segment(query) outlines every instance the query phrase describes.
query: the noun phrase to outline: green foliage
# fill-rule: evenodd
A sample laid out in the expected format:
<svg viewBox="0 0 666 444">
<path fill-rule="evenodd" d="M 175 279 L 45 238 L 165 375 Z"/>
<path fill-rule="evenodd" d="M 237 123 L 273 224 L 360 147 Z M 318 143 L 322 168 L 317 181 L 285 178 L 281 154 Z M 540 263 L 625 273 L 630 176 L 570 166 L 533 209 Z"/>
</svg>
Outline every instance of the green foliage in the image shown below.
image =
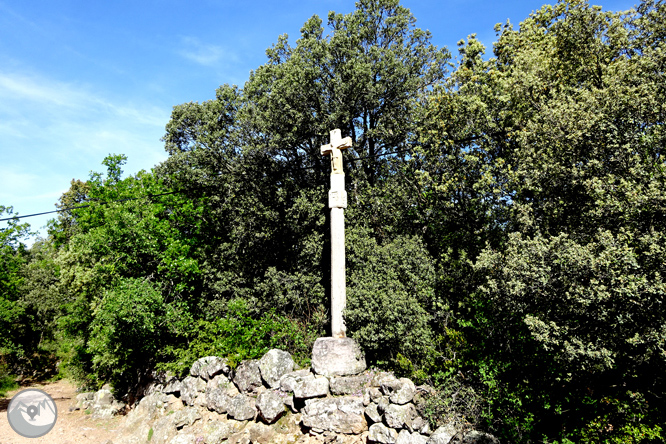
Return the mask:
<svg viewBox="0 0 666 444">
<path fill-rule="evenodd" d="M 0 363 L 0 398 L 6 397 L 8 392 L 17 389 L 19 386 L 17 382 L 15 377 L 9 373 L 7 365 L 3 363 Z"/>
<path fill-rule="evenodd" d="M 264 313 L 258 318 L 253 317 L 245 300 L 237 299 L 229 302 L 223 316 L 213 321 L 200 320 L 190 332 L 191 337 L 186 348 L 167 346 L 164 354 L 170 357 L 170 361 L 160 364 L 159 368 L 174 371 L 179 374 L 186 372 L 195 360 L 208 355 L 226 357 L 230 366 L 234 367 L 244 360 L 261 358 L 271 348 L 278 348 L 291 353 L 298 366 L 305 367 L 309 366 L 312 347 L 316 338 L 321 336 L 324 317 L 320 312 L 307 324 L 276 314 L 274 310 Z"/>
<path fill-rule="evenodd" d="M 306 366 L 315 337 L 325 334 L 329 288 L 328 160 L 319 153 L 333 127 L 352 137 L 354 146 L 344 154 L 349 206 L 346 212 L 348 300 L 345 316 L 350 335 L 360 342 L 371 362 L 437 387 L 437 394 L 424 400 L 421 409 L 434 426 L 447 421 L 488 429 L 505 442 L 661 442 L 664 428 L 666 334 L 663 304 L 666 251 L 665 129 L 666 4 L 648 0 L 626 13 L 608 12 L 580 0 L 562 1 L 534 12 L 517 27 L 499 24 L 492 59 L 474 35 L 459 42 L 459 57 L 448 74 L 448 51 L 431 46 L 429 33 L 416 28 L 414 17 L 395 0 L 361 0 L 352 14 L 328 14 L 328 35 L 320 17 L 308 19 L 294 45 L 283 35 L 267 52 L 268 62 L 255 70 L 242 88 L 222 85 L 211 100 L 175 106 L 163 139 L 169 158 L 154 170 L 123 178 L 124 155 L 111 155 L 103 161 L 107 174 L 92 173 L 88 181 L 74 181 L 57 206 L 63 211 L 49 229 L 50 238 L 28 250 L 20 243 L 28 228 L 14 220 L 0 235 L 0 323 L 0 353 L 27 367 L 55 354 L 61 361 L 60 371 L 96 384 L 111 380 L 122 391 L 139 384 L 153 366 L 182 372 L 197 358 L 212 354 L 229 357 L 234 365 L 276 346 L 290 352 Z"/>
<path fill-rule="evenodd" d="M 448 379 L 432 393 L 419 394 L 415 402 L 419 413 L 428 421 L 433 430 L 440 426 L 447 424 L 454 424 L 457 430 L 467 430 L 474 427 L 479 421 L 483 400 L 479 394 L 459 377 L 455 376 Z"/>
<path fill-rule="evenodd" d="M 110 381 L 121 394 L 125 389 L 141 382 L 141 372 L 154 364 L 154 358 L 169 337 L 168 333 L 178 333 L 178 329 L 186 322 L 182 317 L 187 315 L 187 311 L 175 304 L 169 304 L 165 302 L 158 286 L 145 280 L 127 279 L 119 282 L 117 286 L 107 292 L 94 308 L 90 338 L 87 345 L 89 351 L 93 356 L 92 362 L 94 371 L 98 381 Z"/>
<path fill-rule="evenodd" d="M 24 361 L 32 348 L 35 333 L 31 325 L 30 314 L 26 310 L 20 299 L 20 291 L 24 280 L 22 270 L 27 260 L 27 249 L 21 241 L 30 234 L 28 224 L 20 224 L 18 219 L 12 219 L 7 222 L 7 227 L 0 230 L 0 332 L 0 359 L 7 360 L 15 366 L 20 361 Z M 0 217 L 13 215 L 13 208 L 0 205 Z"/>
<path fill-rule="evenodd" d="M 400 354 L 415 362 L 422 362 L 425 356 L 433 353 L 428 306 L 432 298 L 434 279 L 434 269 L 432 261 L 421 242 L 416 238 L 399 238 L 391 242 L 380 245 L 369 235 L 368 230 L 349 230 L 348 238 L 349 252 L 347 261 L 349 278 L 348 298 L 345 320 L 351 334 L 361 345 L 371 362 L 381 361 L 388 363 Z"/>
</svg>

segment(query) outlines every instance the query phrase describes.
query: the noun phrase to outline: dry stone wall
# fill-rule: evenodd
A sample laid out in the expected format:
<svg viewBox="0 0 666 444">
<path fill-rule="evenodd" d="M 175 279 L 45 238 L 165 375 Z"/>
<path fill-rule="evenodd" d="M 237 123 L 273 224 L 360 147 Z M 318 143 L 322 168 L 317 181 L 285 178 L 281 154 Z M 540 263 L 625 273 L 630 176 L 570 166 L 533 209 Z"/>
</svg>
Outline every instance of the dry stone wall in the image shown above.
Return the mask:
<svg viewBox="0 0 666 444">
<path fill-rule="evenodd" d="M 407 378 L 397 378 L 390 373 L 364 370 L 354 363 L 360 373 L 341 377 L 342 370 L 326 377 L 309 369 L 296 370 L 291 356 L 282 350 L 271 350 L 259 360 L 244 361 L 233 371 L 224 359 L 211 356 L 200 359 L 193 364 L 188 376 L 182 379 L 161 374 L 146 390 L 146 394 L 128 414 L 118 438 L 112 444 L 221 444 L 280 443 L 321 444 L 328 443 L 443 444 L 464 443 L 468 444 L 499 443 L 493 436 L 477 432 L 459 433 L 451 427 L 442 427 L 432 432 L 429 423 L 419 415 L 413 401 L 420 388 Z"/>
</svg>

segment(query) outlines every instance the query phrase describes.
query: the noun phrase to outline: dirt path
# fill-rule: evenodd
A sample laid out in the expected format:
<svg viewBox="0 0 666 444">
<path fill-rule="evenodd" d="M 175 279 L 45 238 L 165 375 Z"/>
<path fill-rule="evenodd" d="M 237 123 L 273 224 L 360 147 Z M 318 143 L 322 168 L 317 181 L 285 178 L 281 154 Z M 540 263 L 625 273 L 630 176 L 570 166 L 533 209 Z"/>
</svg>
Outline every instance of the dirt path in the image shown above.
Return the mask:
<svg viewBox="0 0 666 444">
<path fill-rule="evenodd" d="M 93 419 L 82 410 L 70 412 L 69 408 L 76 403 L 76 387 L 68 381 L 59 381 L 54 383 L 31 385 L 9 393 L 7 398 L 0 398 L 0 444 L 39 444 L 43 443 L 54 444 L 102 444 L 117 437 L 117 430 L 120 426 L 123 416 L 105 420 Z M 44 391 L 50 395 L 56 403 L 58 416 L 54 428 L 41 438 L 24 438 L 17 434 L 8 423 L 7 414 L 7 409 L 10 399 L 19 391 L 27 388 L 36 388 Z"/>
</svg>

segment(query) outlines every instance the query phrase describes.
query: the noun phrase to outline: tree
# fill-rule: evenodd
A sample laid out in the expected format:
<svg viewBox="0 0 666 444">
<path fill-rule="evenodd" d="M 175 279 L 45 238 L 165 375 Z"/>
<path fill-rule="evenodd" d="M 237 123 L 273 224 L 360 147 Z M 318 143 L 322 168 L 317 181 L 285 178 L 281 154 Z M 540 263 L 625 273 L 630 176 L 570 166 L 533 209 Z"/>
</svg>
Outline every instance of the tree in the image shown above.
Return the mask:
<svg viewBox="0 0 666 444">
<path fill-rule="evenodd" d="M 479 379 L 493 394 L 504 393 L 495 406 L 520 432 L 505 428 L 501 433 L 513 440 L 542 436 L 597 442 L 626 439 L 630 436 L 657 439 L 663 424 L 657 413 L 660 407 L 665 382 L 659 377 L 646 380 L 638 375 L 664 373 L 664 320 L 660 309 L 663 300 L 665 187 L 663 151 L 664 133 L 663 43 L 665 6 L 660 2 L 645 2 L 628 14 L 605 12 L 582 1 L 563 1 L 533 13 L 515 31 L 511 25 L 499 26 L 494 59 L 482 60 L 482 46 L 472 38 L 461 44 L 461 61 L 442 94 L 432 102 L 427 114 L 437 118 L 425 125 L 423 182 L 426 193 L 435 195 L 445 216 L 456 214 L 446 206 L 471 209 L 472 221 L 479 222 L 477 249 L 468 292 L 463 292 L 461 304 L 473 309 L 468 316 L 459 311 L 458 317 L 472 341 Z"/>
<path fill-rule="evenodd" d="M 329 131 L 335 127 L 352 136 L 355 144 L 345 162 L 350 179 L 351 200 L 369 210 L 349 214 L 349 224 L 372 224 L 377 236 L 400 231 L 383 226 L 380 217 L 386 209 L 377 198 L 392 191 L 390 159 L 377 157 L 409 147 L 415 127 L 413 112 L 444 76 L 449 53 L 430 44 L 430 34 L 415 27 L 415 18 L 395 0 L 363 0 L 351 14 L 328 14 L 329 35 L 325 35 L 321 18 L 314 16 L 304 24 L 295 46 L 290 46 L 287 36 L 281 36 L 273 47 L 267 50 L 268 62 L 252 73 L 242 89 L 226 85 L 219 88 L 214 100 L 175 106 L 164 140 L 170 158 L 156 170 L 169 186 L 186 190 L 206 216 L 201 227 L 211 241 L 202 262 L 215 265 L 206 270 L 208 288 L 204 290 L 205 298 L 221 305 L 237 296 L 252 300 L 257 311 L 276 304 L 283 313 L 296 313 L 307 318 L 325 301 L 329 268 L 326 202 L 330 165 L 321 155 L 319 146 L 328 143 Z"/>
<path fill-rule="evenodd" d="M 3 332 L 0 338 L 0 361 L 8 360 L 14 365 L 26 358 L 26 352 L 30 351 L 33 335 L 30 320 L 20 300 L 20 291 L 23 280 L 23 272 L 27 259 L 27 248 L 21 241 L 30 234 L 28 223 L 20 224 L 18 218 L 13 218 L 7 221 L 7 227 L 0 231 L 0 328 Z M 12 216 L 13 208 L 0 205 L 0 216 Z"/>
</svg>

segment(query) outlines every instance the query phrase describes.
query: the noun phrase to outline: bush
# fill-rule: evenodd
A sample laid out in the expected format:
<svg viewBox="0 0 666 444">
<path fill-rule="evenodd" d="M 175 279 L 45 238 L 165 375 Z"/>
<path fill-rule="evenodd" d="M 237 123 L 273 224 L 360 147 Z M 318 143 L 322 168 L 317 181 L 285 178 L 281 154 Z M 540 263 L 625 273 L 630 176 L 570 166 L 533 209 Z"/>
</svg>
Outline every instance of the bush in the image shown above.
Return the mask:
<svg viewBox="0 0 666 444">
<path fill-rule="evenodd" d="M 155 357 L 169 340 L 177 334 L 187 320 L 187 311 L 174 304 L 165 304 L 158 286 L 148 281 L 137 279 L 127 279 L 121 281 L 115 288 L 107 292 L 94 310 L 88 349 L 92 355 L 93 371 L 98 382 L 110 381 L 116 390 L 124 390 L 141 383 L 141 377 L 144 371 L 153 365 Z"/>
<path fill-rule="evenodd" d="M 10 375 L 7 366 L 4 364 L 0 364 L 0 397 L 6 397 L 8 392 L 14 390 L 19 387 L 16 381 L 14 376 Z"/>
<path fill-rule="evenodd" d="M 243 360 L 259 358 L 272 348 L 278 348 L 291 353 L 297 365 L 304 367 L 309 366 L 312 347 L 317 337 L 323 336 L 323 326 L 326 320 L 325 314 L 319 310 L 307 325 L 302 321 L 291 319 L 285 316 L 276 314 L 274 310 L 264 314 L 257 318 L 251 316 L 251 312 L 246 302 L 241 299 L 234 299 L 227 304 L 224 316 L 213 321 L 199 320 L 190 334 L 189 346 L 170 346 L 165 348 L 164 361 L 158 365 L 159 369 L 172 371 L 183 375 L 195 360 L 205 356 L 218 356 L 228 358 L 230 367 L 234 367 Z"/>
<path fill-rule="evenodd" d="M 345 314 L 348 329 L 364 350 L 370 362 L 395 365 L 399 355 L 409 360 L 417 367 L 434 352 L 432 331 L 429 325 L 431 318 L 427 309 L 433 298 L 434 288 L 434 269 L 433 262 L 419 238 L 400 237 L 382 246 L 364 230 L 349 231 L 348 273 L 347 308 Z"/>
</svg>

